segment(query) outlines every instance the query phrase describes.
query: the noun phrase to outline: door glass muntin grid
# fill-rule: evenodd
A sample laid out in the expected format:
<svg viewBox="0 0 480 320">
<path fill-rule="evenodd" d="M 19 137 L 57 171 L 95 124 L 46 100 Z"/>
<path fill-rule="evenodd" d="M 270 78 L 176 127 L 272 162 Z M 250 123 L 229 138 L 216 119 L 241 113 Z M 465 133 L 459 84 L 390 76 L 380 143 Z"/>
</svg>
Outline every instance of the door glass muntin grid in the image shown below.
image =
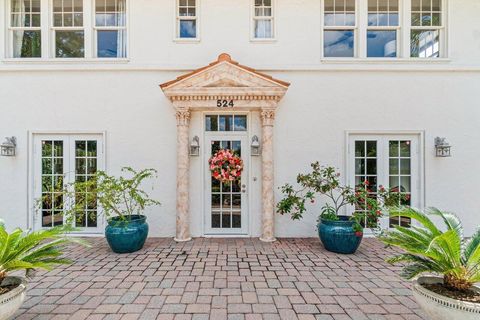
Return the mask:
<svg viewBox="0 0 480 320">
<path fill-rule="evenodd" d="M 368 189 L 370 197 L 376 197 L 377 193 L 378 167 L 378 150 L 377 141 L 373 140 L 355 140 L 355 188 L 364 187 L 363 184 L 366 180 L 369 186 L 364 186 Z M 378 225 L 375 223 L 368 223 L 366 216 L 365 219 L 361 224 L 370 228 L 374 228 Z M 356 206 L 355 210 L 358 212 L 364 211 L 360 207 Z"/>
<path fill-rule="evenodd" d="M 80 182 L 90 181 L 97 171 L 98 166 L 97 163 L 98 159 L 97 144 L 97 140 L 75 140 L 75 181 Z M 76 213 L 76 227 L 97 227 L 97 201 L 95 195 L 84 189 L 82 190 L 77 190 L 75 195 L 77 203 L 77 206 L 81 200 L 80 206 L 81 206 L 82 210 Z"/>
<path fill-rule="evenodd" d="M 411 205 L 412 187 L 412 159 L 411 140 L 389 140 L 389 188 L 400 193 L 401 194 L 407 196 L 408 199 L 404 201 L 400 200 L 398 204 L 399 206 L 404 205 Z M 411 227 L 411 219 L 406 217 L 394 216 L 389 219 L 390 228 L 398 225 L 405 227 Z"/>
<path fill-rule="evenodd" d="M 41 207 L 42 227 L 50 227 L 63 225 L 63 197 L 62 193 L 64 188 L 64 144 L 62 140 L 41 140 L 42 151 L 41 158 L 41 164 L 42 196 Z"/>
<path fill-rule="evenodd" d="M 241 185 L 241 179 L 240 179 L 229 184 L 222 183 L 211 176 L 211 211 L 210 228 L 218 230 L 223 229 L 238 229 L 242 228 L 242 219 L 241 212 L 242 208 L 241 203 L 242 194 Z M 236 155 L 241 156 L 241 141 L 232 139 L 228 140 L 219 139 L 211 141 L 211 155 L 214 155 L 219 149 L 231 149 Z"/>
</svg>

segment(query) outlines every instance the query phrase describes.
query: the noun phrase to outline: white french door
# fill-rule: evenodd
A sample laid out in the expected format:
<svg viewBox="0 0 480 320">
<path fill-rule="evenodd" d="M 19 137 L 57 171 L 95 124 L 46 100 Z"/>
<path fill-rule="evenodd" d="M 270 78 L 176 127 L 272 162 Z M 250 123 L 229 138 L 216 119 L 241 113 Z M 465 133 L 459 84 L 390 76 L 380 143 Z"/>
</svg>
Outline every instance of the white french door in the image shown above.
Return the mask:
<svg viewBox="0 0 480 320">
<path fill-rule="evenodd" d="M 244 134 L 232 134 L 226 133 L 223 135 L 206 135 L 205 140 L 205 154 L 204 158 L 205 166 L 205 191 L 204 230 L 205 235 L 223 235 L 227 234 L 236 235 L 248 235 L 248 171 L 249 147 L 246 133 Z M 223 183 L 213 178 L 208 163 L 209 158 L 221 149 L 229 149 L 242 158 L 244 164 L 244 168 L 240 179 L 231 183 Z"/>
<path fill-rule="evenodd" d="M 33 144 L 33 155 L 34 199 L 35 207 L 33 219 L 34 229 L 48 228 L 65 224 L 64 211 L 71 201 L 63 198 L 62 191 L 70 184 L 77 181 L 88 181 L 99 170 L 104 170 L 103 163 L 103 135 L 34 135 Z M 98 209 L 96 201 L 85 202 L 84 208 L 75 215 L 74 227 L 79 228 L 82 232 L 95 233 L 100 232 L 102 224 L 98 216 Z"/>
<path fill-rule="evenodd" d="M 406 205 L 414 207 L 421 207 L 420 176 L 420 143 L 418 135 L 351 135 L 349 138 L 349 163 L 348 161 L 349 183 L 351 187 L 360 187 L 364 181 L 368 181 L 368 190 L 374 197 L 380 185 L 404 195 L 407 199 L 398 205 Z M 398 216 L 391 216 L 388 218 L 380 219 L 379 223 L 381 228 L 391 228 L 396 225 L 400 225 L 408 228 L 412 223 L 409 218 Z M 372 229 L 378 225 L 374 224 L 370 224 L 365 221 L 364 225 Z M 351 208 L 352 213 L 355 208 Z"/>
</svg>

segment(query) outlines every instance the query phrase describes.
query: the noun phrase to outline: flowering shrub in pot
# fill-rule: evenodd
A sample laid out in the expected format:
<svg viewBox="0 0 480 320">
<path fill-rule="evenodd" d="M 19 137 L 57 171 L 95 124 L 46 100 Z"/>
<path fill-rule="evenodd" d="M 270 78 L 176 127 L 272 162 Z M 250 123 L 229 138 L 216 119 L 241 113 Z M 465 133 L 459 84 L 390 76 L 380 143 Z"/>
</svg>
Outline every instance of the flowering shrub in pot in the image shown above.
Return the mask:
<svg viewBox="0 0 480 320">
<path fill-rule="evenodd" d="M 27 279 L 31 277 L 36 269 L 52 270 L 57 265 L 72 263 L 62 256 L 62 251 L 66 245 L 72 242 L 76 242 L 86 246 L 87 243 L 78 239 L 64 236 L 70 229 L 60 227 L 49 229 L 45 229 L 33 232 L 29 230 L 16 229 L 9 234 L 6 230 L 4 224 L 0 220 L 0 320 L 10 319 L 20 307 L 25 299 L 27 283 L 26 279 L 22 277 L 9 275 L 11 272 L 25 270 L 25 274 Z"/>
<path fill-rule="evenodd" d="M 405 264 L 401 276 L 407 279 L 416 279 L 413 286 L 413 294 L 419 305 L 431 319 L 445 320 L 450 319 L 458 319 L 467 320 L 480 319 L 480 287 L 474 285 L 480 281 L 480 229 L 468 240 L 463 237 L 463 228 L 461 222 L 456 215 L 433 208 L 428 209 L 425 213 L 412 208 L 405 208 L 401 210 L 393 210 L 393 214 L 410 218 L 415 222 L 410 229 L 396 225 L 394 230 L 383 232 L 378 238 L 388 245 L 397 247 L 405 251 L 387 260 L 392 264 L 401 262 Z M 441 219 L 445 228 L 441 229 L 432 221 L 431 217 Z M 417 277 L 423 274 L 428 276 Z"/>
<path fill-rule="evenodd" d="M 365 225 L 370 226 L 378 225 L 378 220 L 382 215 L 383 208 L 393 202 L 398 203 L 400 195 L 384 188 L 382 191 L 378 190 L 373 196 L 367 181 L 355 188 L 340 183 L 340 175 L 334 167 L 328 166 L 321 166 L 318 161 L 311 164 L 312 171 L 307 174 L 298 174 L 297 179 L 298 189 L 289 183 L 280 187 L 284 197 L 277 205 L 277 211 L 281 214 L 290 214 L 293 221 L 302 218 L 307 209 L 306 202 L 314 203 L 317 196 L 321 196 L 327 200 L 322 207 L 317 226 L 320 238 L 326 249 L 333 252 L 348 254 L 354 253 L 358 248 L 363 237 L 363 229 Z M 347 206 L 354 206 L 354 214 L 350 216 L 342 215 L 341 211 Z"/>
</svg>

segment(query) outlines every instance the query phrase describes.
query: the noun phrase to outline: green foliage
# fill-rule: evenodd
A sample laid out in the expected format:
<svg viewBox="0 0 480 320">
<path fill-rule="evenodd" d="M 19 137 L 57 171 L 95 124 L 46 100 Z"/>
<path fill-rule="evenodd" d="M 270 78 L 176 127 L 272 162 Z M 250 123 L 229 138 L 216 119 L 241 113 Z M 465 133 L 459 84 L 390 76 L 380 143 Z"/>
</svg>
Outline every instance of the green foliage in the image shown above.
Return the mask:
<svg viewBox="0 0 480 320">
<path fill-rule="evenodd" d="M 63 185 L 54 187 L 55 193 L 60 201 L 50 199 L 50 193 L 38 200 L 37 207 L 41 208 L 42 204 L 48 203 L 50 207 L 54 210 L 62 211 L 66 221 L 66 225 L 74 225 L 75 219 L 81 218 L 86 207 L 96 207 L 98 202 L 102 210 L 100 213 L 104 214 L 107 219 L 116 216 L 120 217 L 120 220 L 128 220 L 131 215 L 142 214 L 145 208 L 156 205 L 160 205 L 160 202 L 151 198 L 148 193 L 141 188 L 142 183 L 146 180 L 156 177 L 156 170 L 152 169 L 145 169 L 137 171 L 129 167 L 125 167 L 121 170 L 125 175 L 117 177 L 109 175 L 100 170 L 86 181 L 78 181 L 64 187 Z"/>
<path fill-rule="evenodd" d="M 402 249 L 406 252 L 395 256 L 386 261 L 393 263 L 403 262 L 407 264 L 401 275 L 407 279 L 411 279 L 423 273 L 434 273 L 443 275 L 445 285 L 456 290 L 467 290 L 475 283 L 480 281 L 480 228 L 467 242 L 463 237 L 463 228 L 457 216 L 452 213 L 441 211 L 435 208 L 431 208 L 425 213 L 412 208 L 400 209 L 392 213 L 416 220 L 419 226 L 414 226 L 407 228 L 396 226 L 394 230 L 386 231 L 380 235 L 379 239 L 385 243 Z M 430 217 L 441 217 L 446 230 L 444 231 L 437 227 Z"/>
<path fill-rule="evenodd" d="M 81 240 L 69 237 L 66 237 L 65 233 L 73 229 L 60 228 L 60 227 L 35 231 L 25 231 L 18 228 L 10 233 L 7 232 L 3 223 L 0 223 L 0 284 L 8 272 L 19 270 L 26 270 L 27 278 L 33 270 L 38 269 L 52 270 L 56 265 L 72 263 L 71 261 L 62 257 L 62 251 L 68 243 L 75 242 L 84 245 L 89 245 Z"/>
<path fill-rule="evenodd" d="M 381 186 L 378 190 L 370 190 L 367 180 L 354 189 L 348 186 L 342 185 L 340 181 L 340 175 L 334 167 L 328 166 L 321 166 L 319 162 L 311 163 L 312 171 L 307 174 L 299 174 L 297 177 L 297 183 L 300 187 L 296 189 L 290 184 L 285 184 L 280 188 L 285 197 L 277 204 L 277 210 L 281 215 L 290 214 L 293 220 L 297 220 L 302 218 L 307 209 L 306 205 L 307 201 L 314 203 L 317 195 L 326 197 L 327 201 L 321 209 L 320 218 L 334 221 L 338 220 L 339 212 L 346 206 L 350 205 L 355 207 L 355 212 L 351 219 L 357 222 L 354 226 L 355 232 L 362 232 L 363 229 L 361 225 L 366 219 L 368 227 L 372 227 L 377 226 L 378 219 L 382 214 L 383 207 L 389 207 L 393 205 L 398 206 L 404 196 L 393 190 L 387 190 Z"/>
</svg>

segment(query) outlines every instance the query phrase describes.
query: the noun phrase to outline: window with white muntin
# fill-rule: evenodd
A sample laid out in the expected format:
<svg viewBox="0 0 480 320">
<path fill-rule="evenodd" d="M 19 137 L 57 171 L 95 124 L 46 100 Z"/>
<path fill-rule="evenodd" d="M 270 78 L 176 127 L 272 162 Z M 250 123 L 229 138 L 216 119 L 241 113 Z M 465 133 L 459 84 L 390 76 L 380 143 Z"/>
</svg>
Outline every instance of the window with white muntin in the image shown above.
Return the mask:
<svg viewBox="0 0 480 320">
<path fill-rule="evenodd" d="M 411 57 L 422 58 L 437 58 L 441 56 L 441 39 L 443 36 L 443 28 L 442 0 L 411 0 L 411 23 L 410 46 L 410 53 Z"/>
<path fill-rule="evenodd" d="M 272 40 L 274 37 L 274 11 L 273 4 L 274 0 L 253 0 L 254 5 L 253 8 L 253 39 L 258 40 Z"/>
<path fill-rule="evenodd" d="M 126 37 L 126 0 L 96 0 L 95 7 L 95 31 L 96 57 L 103 58 L 124 58 L 127 56 Z"/>
<path fill-rule="evenodd" d="M 445 6 L 446 0 L 323 0 L 323 58 L 364 58 L 368 59 L 417 58 L 438 58 L 446 56 L 445 32 Z"/>
<path fill-rule="evenodd" d="M 9 36 L 11 43 L 11 55 L 15 58 L 36 58 L 41 57 L 42 41 L 41 18 L 41 5 L 40 0 L 10 0 L 10 23 L 8 28 L 9 32 Z"/>
<path fill-rule="evenodd" d="M 198 39 L 198 4 L 199 0 L 177 0 L 176 21 L 176 39 Z"/>
<path fill-rule="evenodd" d="M 357 31 L 356 20 L 356 5 L 355 0 L 324 0 L 324 8 L 323 55 L 325 57 L 354 57 L 356 54 L 356 35 Z"/>
<path fill-rule="evenodd" d="M 54 57 L 59 58 L 85 58 L 85 37 L 83 0 L 53 0 L 52 21 L 53 43 Z"/>
<path fill-rule="evenodd" d="M 8 49 L 6 54 L 8 58 L 34 58 L 47 59 L 52 58 L 57 59 L 74 58 L 78 59 L 87 58 L 125 58 L 127 54 L 126 20 L 127 8 L 127 0 L 8 0 L 7 4 L 8 12 Z"/>
<path fill-rule="evenodd" d="M 366 37 L 367 37 L 367 57 L 397 57 L 399 32 L 400 28 L 399 13 L 399 0 L 368 0 L 368 25 Z"/>
</svg>

